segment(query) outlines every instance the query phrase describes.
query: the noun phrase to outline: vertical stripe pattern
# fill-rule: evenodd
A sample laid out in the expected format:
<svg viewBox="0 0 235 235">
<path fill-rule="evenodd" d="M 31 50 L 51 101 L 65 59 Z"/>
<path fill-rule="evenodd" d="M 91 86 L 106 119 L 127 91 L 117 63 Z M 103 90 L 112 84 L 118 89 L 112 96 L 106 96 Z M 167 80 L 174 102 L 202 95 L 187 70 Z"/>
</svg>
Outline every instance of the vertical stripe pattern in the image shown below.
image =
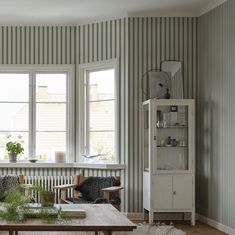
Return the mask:
<svg viewBox="0 0 235 235">
<path fill-rule="evenodd" d="M 120 135 L 118 140 L 120 145 L 119 153 L 120 155 L 120 162 L 126 164 L 127 168 L 121 171 L 116 171 L 81 169 L 18 169 L 17 172 L 29 176 L 41 175 L 68 176 L 78 173 L 89 175 L 105 175 L 116 174 L 120 175 L 125 188 L 123 194 L 125 211 L 134 212 L 142 212 L 142 174 L 141 121 L 142 93 L 141 80 L 148 70 L 155 69 L 160 69 L 161 62 L 165 60 L 178 60 L 182 61 L 184 69 L 184 84 L 185 96 L 188 98 L 195 98 L 196 92 L 196 75 L 197 18 L 127 18 L 108 21 L 74 27 L 43 26 L 27 27 L 0 27 L 0 64 L 80 64 L 116 58 L 119 58 L 119 76 L 118 80 L 119 88 L 118 94 L 119 100 L 118 112 L 119 118 L 119 127 Z M 0 174 L 15 172 L 15 170 L 2 168 Z"/>
<path fill-rule="evenodd" d="M 128 18 L 129 36 L 128 44 L 129 66 L 128 78 L 129 86 L 129 140 L 128 169 L 129 175 L 128 179 L 129 211 L 134 212 L 138 212 L 142 210 L 142 172 L 143 172 L 141 140 L 141 119 L 142 95 L 142 79 L 146 79 L 148 70 L 159 70 L 161 67 L 161 63 L 166 60 L 174 60 L 181 61 L 183 65 L 183 75 L 185 98 L 196 98 L 196 83 L 197 71 L 196 67 L 197 59 L 197 18 L 174 18 L 162 17 L 160 18 Z"/>
<path fill-rule="evenodd" d="M 197 196 L 198 202 L 197 209 L 199 213 L 223 224 L 227 226 L 235 228 L 235 205 L 234 201 L 235 193 L 234 182 L 231 181 L 234 179 L 234 167 L 235 163 L 234 158 L 234 132 L 235 128 L 234 123 L 235 114 L 234 101 L 235 84 L 234 80 L 235 72 L 234 68 L 235 60 L 235 50 L 234 46 L 235 36 L 235 29 L 233 25 L 235 12 L 235 2 L 230 0 L 213 10 L 200 17 L 198 24 L 199 28 L 198 49 L 199 54 L 198 67 L 198 114 L 197 119 L 198 123 L 197 144 L 198 148 L 197 181 L 198 179 Z"/>
<path fill-rule="evenodd" d="M 66 27 L 64 26 L 60 27 L 44 26 L 46 27 L 39 26 L 35 27 L 23 26 L 16 27 L 12 26 L 0 26 L 0 64 L 75 64 L 75 35 L 76 27 Z"/>
</svg>

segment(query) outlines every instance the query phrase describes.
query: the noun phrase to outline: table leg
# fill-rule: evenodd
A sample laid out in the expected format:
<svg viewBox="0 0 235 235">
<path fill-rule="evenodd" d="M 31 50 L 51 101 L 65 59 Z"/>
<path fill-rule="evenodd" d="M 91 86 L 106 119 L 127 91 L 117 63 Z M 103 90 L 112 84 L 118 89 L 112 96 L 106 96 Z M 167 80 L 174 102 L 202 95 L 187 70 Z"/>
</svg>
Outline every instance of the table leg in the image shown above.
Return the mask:
<svg viewBox="0 0 235 235">
<path fill-rule="evenodd" d="M 14 235 L 14 231 L 10 230 L 9 231 L 9 235 Z"/>
<path fill-rule="evenodd" d="M 18 235 L 18 231 L 15 231 L 15 235 Z"/>
<path fill-rule="evenodd" d="M 112 231 L 103 231 L 103 234 L 106 235 L 112 235 Z"/>
</svg>

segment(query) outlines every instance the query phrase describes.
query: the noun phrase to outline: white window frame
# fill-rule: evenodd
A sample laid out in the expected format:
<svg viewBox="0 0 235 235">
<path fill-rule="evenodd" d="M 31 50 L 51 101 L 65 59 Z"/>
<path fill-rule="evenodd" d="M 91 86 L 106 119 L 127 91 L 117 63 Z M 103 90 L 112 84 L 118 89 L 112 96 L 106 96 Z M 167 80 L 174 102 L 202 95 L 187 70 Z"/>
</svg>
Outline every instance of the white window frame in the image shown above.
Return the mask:
<svg viewBox="0 0 235 235">
<path fill-rule="evenodd" d="M 67 73 L 66 101 L 67 105 L 66 112 L 66 151 L 67 149 L 66 156 L 66 162 L 71 163 L 69 162 L 74 162 L 75 158 L 75 110 L 75 82 L 74 73 L 75 67 L 72 65 L 8 65 L 4 66 L 0 66 L 0 73 L 29 73 L 29 158 L 35 158 L 36 142 L 36 106 L 32 105 L 36 103 L 36 89 L 35 78 L 37 73 L 43 74 L 44 73 Z M 30 89 L 33 85 L 35 89 Z"/>
<path fill-rule="evenodd" d="M 77 101 L 77 119 L 78 117 L 77 124 L 77 137 L 76 135 L 78 149 L 77 147 L 76 152 L 76 160 L 79 162 L 84 162 L 83 154 L 86 154 L 87 148 L 87 144 L 88 132 L 86 116 L 87 110 L 87 102 L 86 104 L 87 96 L 88 95 L 86 91 L 87 87 L 86 82 L 86 77 L 89 72 L 99 71 L 111 69 L 114 69 L 115 73 L 115 79 L 114 83 L 115 85 L 114 89 L 115 117 L 115 154 L 116 158 L 115 162 L 110 162 L 116 164 L 120 164 L 119 147 L 119 115 L 118 117 L 119 109 L 118 111 L 119 103 L 119 84 L 118 80 L 119 70 L 119 59 L 111 59 L 107 60 L 89 63 L 83 64 L 78 65 L 78 72 L 77 93 L 76 99 Z M 109 163 L 104 161 L 95 163 L 99 164 Z"/>
</svg>

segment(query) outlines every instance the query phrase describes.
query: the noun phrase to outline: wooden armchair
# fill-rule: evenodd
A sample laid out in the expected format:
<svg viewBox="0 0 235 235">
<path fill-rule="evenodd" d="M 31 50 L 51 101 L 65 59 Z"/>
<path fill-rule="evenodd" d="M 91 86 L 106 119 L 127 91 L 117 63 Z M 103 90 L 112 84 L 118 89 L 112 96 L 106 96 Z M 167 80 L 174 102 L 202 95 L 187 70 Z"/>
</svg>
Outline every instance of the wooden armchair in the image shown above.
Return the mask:
<svg viewBox="0 0 235 235">
<path fill-rule="evenodd" d="M 73 204 L 88 203 L 110 203 L 120 210 L 120 190 L 124 188 L 120 186 L 120 177 L 87 177 L 79 175 L 75 175 L 73 184 L 60 185 L 53 188 L 59 190 L 60 194 L 60 198 L 59 203 Z M 68 198 L 68 190 L 72 188 L 72 198 Z"/>
</svg>

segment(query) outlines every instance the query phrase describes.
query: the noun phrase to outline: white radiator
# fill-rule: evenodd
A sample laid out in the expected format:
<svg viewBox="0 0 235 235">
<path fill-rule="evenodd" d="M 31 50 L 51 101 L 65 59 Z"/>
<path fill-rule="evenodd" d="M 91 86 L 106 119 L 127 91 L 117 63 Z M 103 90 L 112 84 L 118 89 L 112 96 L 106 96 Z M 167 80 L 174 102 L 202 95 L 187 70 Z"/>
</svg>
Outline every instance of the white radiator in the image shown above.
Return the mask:
<svg viewBox="0 0 235 235">
<path fill-rule="evenodd" d="M 72 184 L 73 182 L 73 177 L 71 176 L 25 176 L 25 184 L 35 184 L 35 183 L 39 185 L 43 188 L 47 190 L 50 190 L 55 192 L 55 202 L 58 203 L 60 196 L 60 195 L 59 191 L 54 189 L 54 186 L 66 184 Z M 33 195 L 33 196 L 36 201 L 36 202 L 40 202 L 40 196 L 39 194 L 34 192 Z M 73 189 L 69 189 L 71 190 L 68 190 L 68 197 L 72 197 L 71 196 L 73 192 Z"/>
</svg>

